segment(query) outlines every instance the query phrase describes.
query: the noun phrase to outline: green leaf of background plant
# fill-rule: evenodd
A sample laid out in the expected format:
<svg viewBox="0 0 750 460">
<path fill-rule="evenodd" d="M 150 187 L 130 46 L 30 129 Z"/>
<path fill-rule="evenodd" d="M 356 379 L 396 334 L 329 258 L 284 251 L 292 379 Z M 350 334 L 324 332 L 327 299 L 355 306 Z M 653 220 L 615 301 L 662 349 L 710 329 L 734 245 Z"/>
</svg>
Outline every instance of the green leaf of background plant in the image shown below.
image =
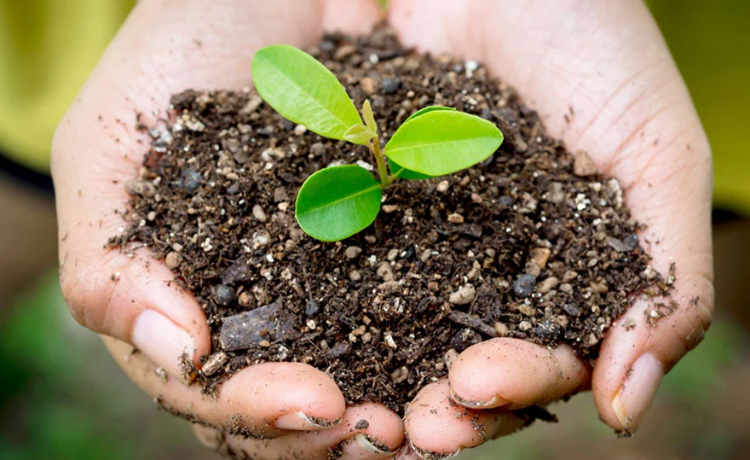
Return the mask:
<svg viewBox="0 0 750 460">
<path fill-rule="evenodd" d="M 414 113 L 403 123 L 405 123 L 427 113 L 435 111 L 450 111 L 454 112 L 458 111 L 455 108 L 443 106 L 429 106 L 425 107 Z"/>
<path fill-rule="evenodd" d="M 359 166 L 353 165 L 345 165 L 326 168 L 311 175 L 302 186 L 296 199 L 296 218 L 303 230 L 311 236 L 322 241 L 339 241 L 359 232 L 372 224 L 379 212 L 382 196 L 381 186 L 370 172 Z"/>
<path fill-rule="evenodd" d="M 361 120 L 353 103 L 336 77 L 324 66 L 310 55 L 292 46 L 286 45 L 272 45 L 259 50 L 254 56 L 252 64 L 252 74 L 255 86 L 261 97 L 278 112 L 288 119 L 304 126 L 322 136 L 342 140 L 346 131 L 355 124 L 361 124 Z"/>
<path fill-rule="evenodd" d="M 344 136 L 344 140 L 348 141 L 355 144 L 363 145 L 367 145 L 372 138 L 376 136 L 376 133 L 372 132 L 367 126 L 361 124 L 357 124 L 348 129 Z"/>
<path fill-rule="evenodd" d="M 402 167 L 389 158 L 388 160 L 391 173 L 392 177 L 395 178 L 411 180 L 418 180 L 429 179 L 433 177 L 406 169 Z"/>
<path fill-rule="evenodd" d="M 439 176 L 449 174 L 472 166 L 484 160 L 494 153 L 503 141 L 503 135 L 495 125 L 479 117 L 460 112 L 433 110 L 402 124 L 386 145 L 385 154 L 396 163 L 406 169 L 431 176 Z"/>
</svg>

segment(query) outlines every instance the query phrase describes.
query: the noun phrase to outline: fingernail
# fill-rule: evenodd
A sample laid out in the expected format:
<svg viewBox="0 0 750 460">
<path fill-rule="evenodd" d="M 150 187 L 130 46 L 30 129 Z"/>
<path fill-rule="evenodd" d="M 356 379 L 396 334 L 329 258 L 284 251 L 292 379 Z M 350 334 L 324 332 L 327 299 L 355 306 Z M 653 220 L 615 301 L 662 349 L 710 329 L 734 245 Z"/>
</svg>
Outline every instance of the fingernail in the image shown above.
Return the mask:
<svg viewBox="0 0 750 460">
<path fill-rule="evenodd" d="M 195 341 L 191 335 L 159 312 L 152 310 L 145 310 L 140 314 L 135 323 L 132 336 L 133 344 L 143 353 L 161 367 L 170 375 L 184 382 L 188 380 L 183 374 L 182 358 L 186 353 L 191 360 L 195 352 Z"/>
<path fill-rule="evenodd" d="M 325 419 L 314 417 L 310 417 L 300 411 L 283 415 L 276 419 L 274 425 L 278 428 L 283 430 L 298 431 L 312 431 L 330 428 L 338 424 L 341 420 L 331 421 Z"/>
<path fill-rule="evenodd" d="M 396 451 L 391 451 L 388 447 L 374 440 L 367 435 L 362 433 L 360 433 L 352 437 L 350 442 L 344 445 L 342 449 L 342 455 L 339 460 L 352 460 L 365 458 L 382 457 L 388 457 L 394 455 Z"/>
<path fill-rule="evenodd" d="M 663 366 L 657 359 L 650 354 L 644 354 L 635 362 L 629 371 L 623 384 L 611 402 L 612 407 L 626 434 L 631 434 L 635 432 L 645 412 L 653 399 L 664 376 Z"/>
<path fill-rule="evenodd" d="M 496 408 L 507 404 L 510 402 L 497 395 L 488 401 L 476 401 L 468 400 L 458 395 L 454 392 L 453 388 L 450 388 L 451 397 L 454 401 L 462 406 L 469 408 L 482 409 L 487 409 Z"/>
<path fill-rule="evenodd" d="M 417 448 L 410 440 L 410 446 L 413 452 L 420 458 L 424 460 L 442 460 L 455 457 L 459 455 L 462 451 L 461 447 L 453 453 L 441 453 L 431 452 Z"/>
</svg>

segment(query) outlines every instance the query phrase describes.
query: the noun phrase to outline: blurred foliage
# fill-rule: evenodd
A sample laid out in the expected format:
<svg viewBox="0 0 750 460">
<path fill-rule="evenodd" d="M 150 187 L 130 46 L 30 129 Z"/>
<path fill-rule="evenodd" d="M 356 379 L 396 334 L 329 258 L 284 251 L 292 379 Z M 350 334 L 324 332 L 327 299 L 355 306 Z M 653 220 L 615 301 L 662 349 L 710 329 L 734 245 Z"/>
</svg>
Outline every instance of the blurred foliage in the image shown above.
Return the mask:
<svg viewBox="0 0 750 460">
<path fill-rule="evenodd" d="M 98 337 L 75 323 L 63 303 L 55 273 L 43 279 L 33 292 L 19 299 L 10 314 L 0 326 L 0 455 L 1 460 L 32 460 L 43 459 L 66 460 L 203 459 L 210 457 L 210 453 L 200 449 L 196 452 L 196 443 L 187 425 L 163 412 L 157 412 L 151 400 L 130 382 L 109 356 Z"/>
<path fill-rule="evenodd" d="M 750 144 L 746 141 L 747 123 L 750 118 L 750 34 L 747 29 L 750 22 L 750 0 L 649 0 L 649 4 L 688 86 L 712 146 L 715 165 L 715 202 L 719 206 L 750 216 Z"/>
</svg>

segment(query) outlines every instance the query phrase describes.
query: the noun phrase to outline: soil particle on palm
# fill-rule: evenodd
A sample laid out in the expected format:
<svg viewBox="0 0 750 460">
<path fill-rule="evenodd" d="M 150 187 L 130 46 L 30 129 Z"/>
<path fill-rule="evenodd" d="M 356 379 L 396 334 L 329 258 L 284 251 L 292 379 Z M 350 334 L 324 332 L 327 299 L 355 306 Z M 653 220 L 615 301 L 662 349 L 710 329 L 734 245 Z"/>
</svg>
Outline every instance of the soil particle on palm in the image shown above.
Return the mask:
<svg viewBox="0 0 750 460">
<path fill-rule="evenodd" d="M 176 279 L 196 296 L 207 316 L 213 336 L 213 356 L 207 357 L 197 379 L 207 391 L 214 391 L 227 377 L 249 365 L 270 361 L 302 361 L 325 371 L 339 384 L 348 402 L 379 401 L 400 413 L 420 388 L 445 376 L 456 355 L 475 343 L 497 336 L 521 338 L 550 346 L 569 344 L 585 359 L 595 359 L 604 333 L 641 292 L 660 295 L 670 287 L 649 265 L 649 257 L 637 240 L 638 225 L 629 215 L 618 180 L 600 176 L 586 153 L 570 154 L 561 142 L 549 136 L 539 118 L 511 88 L 491 76 L 480 63 L 465 63 L 442 56 L 418 55 L 402 47 L 386 28 L 356 39 L 334 34 L 309 51 L 335 73 L 359 108 L 369 98 L 385 141 L 409 115 L 429 105 L 445 105 L 489 119 L 503 131 L 506 141 L 492 157 L 473 168 L 435 180 L 399 181 L 384 192 L 384 209 L 373 226 L 341 243 L 322 243 L 305 235 L 294 220 L 294 201 L 299 187 L 310 174 L 331 164 L 371 163 L 367 149 L 322 138 L 280 117 L 252 91 L 187 91 L 171 98 L 172 121 L 152 142 L 141 175 L 124 185 L 132 195 L 125 216 L 130 225 L 109 244 L 127 251 L 130 243 L 145 244 L 175 272 Z M 669 310 L 665 307 L 650 319 L 655 322 Z"/>
</svg>

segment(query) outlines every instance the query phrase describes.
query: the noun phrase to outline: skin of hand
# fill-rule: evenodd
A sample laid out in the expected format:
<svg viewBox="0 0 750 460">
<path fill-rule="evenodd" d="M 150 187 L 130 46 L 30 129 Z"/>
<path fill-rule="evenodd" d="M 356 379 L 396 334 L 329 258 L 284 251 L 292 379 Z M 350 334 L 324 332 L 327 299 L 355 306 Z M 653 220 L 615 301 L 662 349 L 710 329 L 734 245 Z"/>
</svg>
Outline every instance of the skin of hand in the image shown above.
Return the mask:
<svg viewBox="0 0 750 460">
<path fill-rule="evenodd" d="M 561 0 L 557 2 L 481 0 L 392 0 L 388 17 L 405 43 L 427 51 L 483 61 L 538 110 L 551 134 L 564 139 L 570 150 L 585 149 L 603 172 L 619 179 L 634 218 L 648 226 L 638 237 L 654 258 L 653 267 L 665 274 L 676 263 L 675 311 L 652 327 L 645 320 L 656 301 L 639 300 L 607 336 L 593 372 L 566 346 L 551 350 L 518 340 L 494 339 L 469 348 L 454 363 L 448 380 L 425 387 L 411 404 L 404 421 L 410 445 L 395 456 L 400 459 L 442 457 L 511 432 L 524 424 L 512 410 L 546 403 L 591 387 L 602 419 L 616 430 L 634 432 L 666 372 L 704 336 L 713 308 L 712 265 L 710 236 L 711 152 L 686 88 L 647 9 L 639 0 Z M 218 399 L 208 399 L 173 378 L 165 384 L 152 372 L 157 365 L 176 377 L 179 373 L 175 357 L 194 348 L 194 360 L 210 350 L 206 321 L 194 299 L 168 286 L 172 273 L 140 252 L 132 259 L 101 248 L 123 222 L 114 212 L 128 199 L 121 185 L 137 172 L 147 139 L 134 131 L 133 112 L 140 111 L 151 122 L 153 111 L 165 108 L 169 95 L 187 88 L 238 88 L 250 84 L 248 70 L 253 51 L 270 43 L 312 44 L 325 26 L 363 33 L 378 19 L 372 2 L 339 0 L 326 3 L 222 1 L 205 8 L 200 1 L 143 0 L 139 4 L 60 127 L 54 146 L 54 175 L 58 192 L 63 289 L 74 316 L 84 325 L 120 340 L 105 339 L 117 360 L 137 383 L 176 411 L 192 413 L 220 429 L 197 427 L 201 441 L 225 452 L 252 454 L 252 458 L 325 458 L 329 448 L 344 441 L 345 458 L 385 458 L 400 444 L 403 427 L 396 416 L 376 404 L 345 409 L 340 392 L 322 373 L 303 365 L 271 364 L 251 367 L 234 376 L 223 388 Z M 320 431 L 297 413 L 342 423 L 334 428 Z M 231 434 L 240 430 L 278 439 L 254 440 Z M 361 417 L 371 422 L 364 433 L 350 427 Z M 120 341 L 136 345 L 146 356 L 132 354 L 132 347 Z M 626 331 L 623 320 L 632 319 L 636 327 Z"/>
</svg>

